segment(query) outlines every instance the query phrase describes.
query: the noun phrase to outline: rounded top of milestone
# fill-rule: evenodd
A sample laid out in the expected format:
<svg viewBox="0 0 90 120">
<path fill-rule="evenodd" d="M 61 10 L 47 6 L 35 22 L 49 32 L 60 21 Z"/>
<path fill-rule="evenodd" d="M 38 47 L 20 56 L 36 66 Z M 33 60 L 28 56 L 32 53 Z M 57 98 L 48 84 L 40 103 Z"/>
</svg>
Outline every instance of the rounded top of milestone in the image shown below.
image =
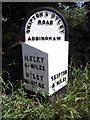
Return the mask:
<svg viewBox="0 0 90 120">
<path fill-rule="evenodd" d="M 26 18 L 24 22 L 22 30 L 23 36 L 23 41 L 27 42 L 34 41 L 59 41 L 63 40 L 61 41 L 67 40 L 67 25 L 66 21 L 61 13 L 60 13 L 56 10 L 52 8 L 46 7 L 42 7 L 37 9 L 36 9 L 31 12 Z"/>
</svg>

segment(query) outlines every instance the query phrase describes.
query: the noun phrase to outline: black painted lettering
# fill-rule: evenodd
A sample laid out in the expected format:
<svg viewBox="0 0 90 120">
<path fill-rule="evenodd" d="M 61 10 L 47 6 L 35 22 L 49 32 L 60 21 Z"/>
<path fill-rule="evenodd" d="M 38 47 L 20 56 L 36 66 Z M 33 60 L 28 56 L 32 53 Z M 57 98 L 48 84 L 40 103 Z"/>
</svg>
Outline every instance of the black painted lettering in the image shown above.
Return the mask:
<svg viewBox="0 0 90 120">
<path fill-rule="evenodd" d="M 44 40 L 44 37 L 42 37 L 42 40 Z"/>
<path fill-rule="evenodd" d="M 55 16 L 55 14 L 52 14 L 51 17 L 52 20 Z"/>
<path fill-rule="evenodd" d="M 28 23 L 31 27 L 31 22 L 29 22 Z"/>
<path fill-rule="evenodd" d="M 39 65 L 39 70 L 42 70 L 42 65 Z"/>
<path fill-rule="evenodd" d="M 34 85 L 37 85 L 37 82 L 34 81 Z"/>
<path fill-rule="evenodd" d="M 63 82 L 66 81 L 66 77 L 64 77 L 63 80 Z"/>
<path fill-rule="evenodd" d="M 37 70 L 39 70 L 39 65 L 35 65 Z"/>
<path fill-rule="evenodd" d="M 31 85 L 33 85 L 33 81 L 31 81 Z"/>
<path fill-rule="evenodd" d="M 56 75 L 54 75 L 54 80 L 57 79 Z"/>
<path fill-rule="evenodd" d="M 32 60 L 33 62 L 33 57 L 32 56 L 29 57 L 31 62 Z"/>
<path fill-rule="evenodd" d="M 40 76 L 41 80 L 42 82 L 44 77 L 44 76 Z"/>
<path fill-rule="evenodd" d="M 53 76 L 51 76 L 52 82 L 54 80 Z"/>
<path fill-rule="evenodd" d="M 39 18 L 39 14 L 37 13 L 36 12 L 36 17 Z"/>
<path fill-rule="evenodd" d="M 50 21 L 50 25 L 54 24 L 53 23 L 53 21 Z"/>
<path fill-rule="evenodd" d="M 49 21 L 47 19 L 46 24 L 47 25 L 49 25 Z"/>
<path fill-rule="evenodd" d="M 36 42 L 38 39 L 38 37 L 36 37 Z"/>
<path fill-rule="evenodd" d="M 31 24 L 32 23 L 32 19 L 30 19 Z"/>
<path fill-rule="evenodd" d="M 41 20 L 38 20 L 38 25 L 41 25 Z"/>
<path fill-rule="evenodd" d="M 54 38 L 53 36 L 53 40 L 56 40 L 55 36 Z"/>
<path fill-rule="evenodd" d="M 41 63 L 44 63 L 44 57 L 41 57 Z"/>
<path fill-rule="evenodd" d="M 36 79 L 36 75 L 34 73 L 33 75 L 33 79 Z"/>
<path fill-rule="evenodd" d="M 37 82 L 34 83 L 37 85 Z"/>
<path fill-rule="evenodd" d="M 60 19 L 57 23 L 57 25 L 60 25 L 61 20 Z"/>
<path fill-rule="evenodd" d="M 49 37 L 49 40 L 52 40 L 52 37 Z"/>
<path fill-rule="evenodd" d="M 60 83 L 60 81 L 57 81 L 56 84 L 59 85 Z"/>
<path fill-rule="evenodd" d="M 61 77 L 59 82 L 62 83 Z"/>
<path fill-rule="evenodd" d="M 45 86 L 46 85 L 42 84 L 42 88 L 45 88 Z"/>
<path fill-rule="evenodd" d="M 55 87 L 55 83 L 53 83 L 52 86 L 53 89 Z"/>
<path fill-rule="evenodd" d="M 37 57 L 37 62 L 40 62 L 40 57 Z"/>
<path fill-rule="evenodd" d="M 45 24 L 45 20 L 44 21 L 43 19 L 42 24 Z"/>
<path fill-rule="evenodd" d="M 33 42 L 35 39 L 35 37 L 32 37 Z"/>
<path fill-rule="evenodd" d="M 29 73 L 26 72 L 26 77 L 29 77 Z"/>
<path fill-rule="evenodd" d="M 35 65 L 33 64 L 31 64 L 31 68 L 34 69 L 35 69 Z"/>
<path fill-rule="evenodd" d="M 30 30 L 27 30 L 26 33 L 30 33 Z"/>
<path fill-rule="evenodd" d="M 61 72 L 61 76 L 63 76 L 63 72 Z"/>
<path fill-rule="evenodd" d="M 27 24 L 27 29 L 30 29 L 32 27 L 28 25 Z"/>
<path fill-rule="evenodd" d="M 29 77 L 32 78 L 32 73 L 31 74 L 30 72 Z"/>
<path fill-rule="evenodd" d="M 62 25 L 58 27 L 60 28 L 58 29 L 61 29 L 65 27 Z"/>
<path fill-rule="evenodd" d="M 56 15 L 55 21 L 59 19 L 58 15 L 57 17 Z"/>
<path fill-rule="evenodd" d="M 67 70 L 65 70 L 64 74 L 67 74 Z"/>
<path fill-rule="evenodd" d="M 48 40 L 48 37 L 46 35 L 45 40 Z"/>
<path fill-rule="evenodd" d="M 43 17 L 43 13 L 41 13 L 43 12 L 39 13 L 40 17 Z"/>
<path fill-rule="evenodd" d="M 34 64 L 30 64 L 30 67 L 33 69 L 45 71 L 46 70 L 45 66 Z"/>
<path fill-rule="evenodd" d="M 38 75 L 37 75 L 37 79 L 38 81 L 40 76 Z"/>
<path fill-rule="evenodd" d="M 61 77 L 60 76 L 60 72 L 58 75 L 57 73 L 57 78 Z"/>
<path fill-rule="evenodd" d="M 61 40 L 61 37 L 57 37 L 57 40 Z"/>
<path fill-rule="evenodd" d="M 30 73 L 28 73 L 27 71 L 26 76 L 31 78 L 31 79 L 43 81 L 44 76 L 38 74 Z"/>
<path fill-rule="evenodd" d="M 67 70 L 66 70 L 62 72 L 63 77 L 66 73 L 67 75 Z"/>
<path fill-rule="evenodd" d="M 35 20 L 35 16 L 31 17 Z"/>
<path fill-rule="evenodd" d="M 64 29 L 59 32 L 63 34 L 64 33 Z"/>
<path fill-rule="evenodd" d="M 36 62 L 37 62 L 36 58 L 37 57 L 33 56 L 33 61 Z"/>
<path fill-rule="evenodd" d="M 25 56 L 25 60 L 27 61 L 36 62 L 41 63 L 39 62 L 44 63 L 44 57 L 40 57 L 32 56 Z"/>
<path fill-rule="evenodd" d="M 24 64 L 25 68 L 27 67 L 27 63 Z"/>
<path fill-rule="evenodd" d="M 53 23 L 53 21 L 51 19 L 50 21 L 46 20 L 47 21 L 44 20 L 40 21 L 42 20 L 38 20 L 38 25 L 52 25 Z"/>
<path fill-rule="evenodd" d="M 46 70 L 44 65 L 43 67 L 43 71 L 45 71 Z"/>
<path fill-rule="evenodd" d="M 27 55 L 27 61 L 29 61 L 29 57 Z"/>
<path fill-rule="evenodd" d="M 28 40 L 31 40 L 30 36 L 29 38 L 28 36 Z"/>
<path fill-rule="evenodd" d="M 48 16 L 48 12 L 46 12 L 45 15 L 46 18 Z"/>
<path fill-rule="evenodd" d="M 41 88 L 42 87 L 40 82 L 39 84 L 38 82 L 39 87 Z"/>
</svg>

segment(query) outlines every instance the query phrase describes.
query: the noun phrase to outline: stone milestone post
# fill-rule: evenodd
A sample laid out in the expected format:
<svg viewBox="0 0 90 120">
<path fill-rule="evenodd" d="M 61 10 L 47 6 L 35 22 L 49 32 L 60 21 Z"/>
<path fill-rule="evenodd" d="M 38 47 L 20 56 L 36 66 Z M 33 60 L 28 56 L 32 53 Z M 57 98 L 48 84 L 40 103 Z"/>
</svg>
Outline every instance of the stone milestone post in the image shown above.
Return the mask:
<svg viewBox="0 0 90 120">
<path fill-rule="evenodd" d="M 49 94 L 47 95 L 51 95 L 53 94 L 67 85 L 68 75 L 68 52 L 69 44 L 67 40 L 68 35 L 67 31 L 67 25 L 65 20 L 63 16 L 56 10 L 52 8 L 46 7 L 42 7 L 37 9 L 36 9 L 29 14 L 26 18 L 22 27 L 23 38 L 22 47 L 23 67 L 23 76 L 26 83 L 25 87 L 27 90 L 34 91 L 39 91 Z"/>
</svg>

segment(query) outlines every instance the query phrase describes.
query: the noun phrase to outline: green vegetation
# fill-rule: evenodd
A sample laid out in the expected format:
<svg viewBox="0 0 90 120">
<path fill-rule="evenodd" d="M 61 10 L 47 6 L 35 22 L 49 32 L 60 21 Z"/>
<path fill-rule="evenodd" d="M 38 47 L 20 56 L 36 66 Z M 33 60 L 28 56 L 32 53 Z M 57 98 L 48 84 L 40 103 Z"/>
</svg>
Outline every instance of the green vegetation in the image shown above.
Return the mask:
<svg viewBox="0 0 90 120">
<path fill-rule="evenodd" d="M 72 8 L 74 9 L 66 10 L 62 10 L 61 8 L 61 11 L 67 20 L 68 23 L 70 28 L 73 28 L 79 25 L 84 23 L 85 25 L 85 17 L 88 11 L 88 10 L 81 8 L 83 9 L 77 8 Z"/>
<path fill-rule="evenodd" d="M 0 107 L 2 102 L 2 119 L 5 120 L 90 120 L 90 69 L 90 65 L 85 64 L 90 60 L 90 2 L 84 3 L 83 7 L 78 7 L 75 2 L 74 4 L 73 2 L 51 3 L 46 2 L 40 3 L 35 3 L 31 2 L 27 3 L 12 3 L 6 2 L 8 3 L 3 3 L 2 8 L 2 25 L 3 29 L 2 34 L 3 38 L 2 43 L 2 59 L 3 57 L 2 66 L 2 70 L 3 74 L 1 79 L 2 83 L 3 91 L 2 98 L 0 98 Z M 73 58 L 73 64 L 77 66 L 77 68 L 75 67 L 71 67 L 72 65 L 69 68 L 69 78 L 66 93 L 64 97 L 59 97 L 47 99 L 47 96 L 43 94 L 42 98 L 37 92 L 35 95 L 28 95 L 24 90 L 24 84 L 22 80 L 21 80 L 23 75 L 22 74 L 22 60 L 21 47 L 20 42 L 22 42 L 21 36 L 20 33 L 21 29 L 21 25 L 23 22 L 26 15 L 35 8 L 41 6 L 50 6 L 58 9 L 64 15 L 69 27 L 69 34 L 70 50 L 69 59 Z M 84 67 L 86 65 L 86 67 L 85 68 L 81 67 L 80 69 L 80 65 L 81 63 Z M 0 118 L 1 116 L 1 112 L 0 113 Z M 0 110 L 1 111 L 1 107 Z"/>
<path fill-rule="evenodd" d="M 12 92 L 8 95 L 5 94 L 5 92 L 3 93 L 2 98 L 2 112 L 3 120 L 90 120 L 90 81 L 90 70 L 89 72 L 90 67 L 88 64 L 84 69 L 80 68 L 70 67 L 69 70 L 69 82 L 68 82 L 66 95 L 63 97 L 58 97 L 51 101 L 51 98 L 50 100 L 44 99 L 36 94 L 37 95 L 31 95 L 31 99 L 27 97 L 27 93 L 25 93 L 23 88 L 24 86 L 24 84 L 21 80 L 21 86 L 15 91 L 14 92 L 12 88 L 11 90 Z M 11 83 L 11 88 L 13 87 Z M 45 98 L 44 94 L 43 97 Z M 5 84 L 4 87 L 5 89 Z"/>
</svg>

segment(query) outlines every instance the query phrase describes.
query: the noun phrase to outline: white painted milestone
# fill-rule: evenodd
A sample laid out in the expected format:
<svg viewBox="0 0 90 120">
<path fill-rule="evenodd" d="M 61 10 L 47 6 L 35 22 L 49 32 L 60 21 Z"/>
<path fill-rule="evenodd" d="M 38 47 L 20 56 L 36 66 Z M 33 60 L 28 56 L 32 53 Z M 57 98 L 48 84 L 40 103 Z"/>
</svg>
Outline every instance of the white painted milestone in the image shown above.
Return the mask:
<svg viewBox="0 0 90 120">
<path fill-rule="evenodd" d="M 36 82 L 36 88 L 40 89 L 42 91 L 51 95 L 53 94 L 65 86 L 66 86 L 68 78 L 68 48 L 69 44 L 68 41 L 65 41 L 66 29 L 65 21 L 61 15 L 55 11 L 51 9 L 47 9 L 43 8 L 38 10 L 29 16 L 25 25 L 24 33 L 25 35 L 25 41 L 26 42 L 22 43 L 23 63 L 24 79 L 27 80 L 26 88 L 32 90 L 33 90 L 33 86 L 32 81 Z M 26 72 L 30 70 L 29 75 L 26 76 Z M 26 66 L 30 66 L 29 67 L 25 67 L 25 65 L 26 63 Z M 39 84 L 41 84 L 42 87 L 41 88 Z M 33 67 L 30 65 L 33 64 Z"/>
<path fill-rule="evenodd" d="M 38 90 L 42 91 L 46 93 L 48 93 L 48 85 L 47 87 L 48 83 L 48 70 L 47 72 L 48 68 L 48 54 L 45 53 L 39 50 L 28 45 L 24 43 L 22 43 L 22 47 L 23 53 L 22 52 L 23 56 L 23 69 L 24 77 L 26 84 L 25 88 L 29 90 L 31 90 L 38 91 Z"/>
</svg>

